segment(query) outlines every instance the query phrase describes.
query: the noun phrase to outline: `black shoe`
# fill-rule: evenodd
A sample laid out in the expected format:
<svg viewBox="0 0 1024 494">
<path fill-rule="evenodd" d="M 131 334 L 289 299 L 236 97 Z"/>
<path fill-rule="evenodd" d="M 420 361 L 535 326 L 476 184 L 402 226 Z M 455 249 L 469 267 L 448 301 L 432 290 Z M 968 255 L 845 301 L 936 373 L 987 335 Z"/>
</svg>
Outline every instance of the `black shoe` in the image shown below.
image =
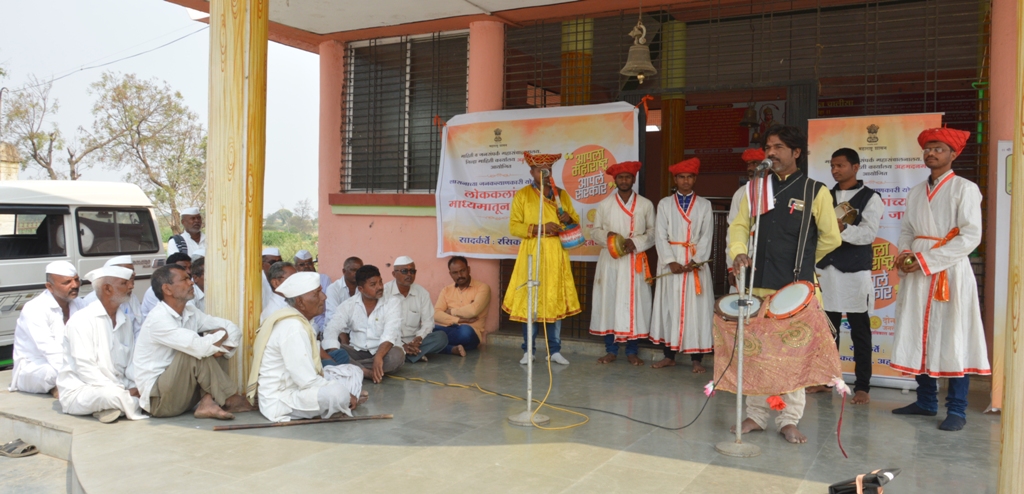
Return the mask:
<svg viewBox="0 0 1024 494">
<path fill-rule="evenodd" d="M 915 403 L 913 403 L 904 407 L 892 410 L 892 414 L 907 415 L 913 415 L 934 416 L 938 415 L 936 411 L 929 411 L 920 407 Z"/>
<path fill-rule="evenodd" d="M 939 426 L 939 430 L 950 431 L 957 431 L 962 430 L 966 423 L 966 419 L 962 417 L 956 415 L 948 414 L 946 418 Z"/>
</svg>

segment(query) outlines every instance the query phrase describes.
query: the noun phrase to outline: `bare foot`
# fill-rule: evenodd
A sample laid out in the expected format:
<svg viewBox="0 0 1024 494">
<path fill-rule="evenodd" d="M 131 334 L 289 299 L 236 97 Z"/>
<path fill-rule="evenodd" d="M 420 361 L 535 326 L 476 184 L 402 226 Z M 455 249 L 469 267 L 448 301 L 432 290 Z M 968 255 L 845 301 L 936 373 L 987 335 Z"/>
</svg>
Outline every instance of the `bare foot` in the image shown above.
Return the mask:
<svg viewBox="0 0 1024 494">
<path fill-rule="evenodd" d="M 756 422 L 749 418 L 746 418 L 741 424 L 741 433 L 746 434 L 746 433 L 763 431 L 764 429 L 759 426 Z M 730 427 L 730 432 L 735 433 L 735 426 Z"/>
<path fill-rule="evenodd" d="M 454 347 L 453 347 L 451 351 L 452 354 L 455 354 L 461 356 L 459 357 L 464 357 L 466 356 L 466 352 L 463 346 L 462 345 L 458 345 Z"/>
<path fill-rule="evenodd" d="M 59 399 L 59 392 L 57 387 L 54 387 L 50 392 L 53 398 L 58 399 Z"/>
<path fill-rule="evenodd" d="M 658 369 L 665 367 L 671 367 L 676 365 L 675 359 L 663 358 L 663 359 L 653 364 L 652 363 L 652 368 Z"/>
<path fill-rule="evenodd" d="M 420 361 L 424 362 L 428 362 L 429 361 L 426 355 L 424 355 L 424 356 L 420 358 Z"/>
<path fill-rule="evenodd" d="M 602 357 L 601 357 L 596 361 L 600 364 L 606 364 L 614 362 L 617 358 L 617 355 L 610 353 L 606 353 L 606 355 Z"/>
<path fill-rule="evenodd" d="M 197 406 L 193 416 L 196 418 L 211 418 L 221 420 L 230 420 L 234 419 L 234 415 L 222 409 L 214 400 L 210 394 L 205 394 Z"/>
<path fill-rule="evenodd" d="M 869 393 L 865 391 L 856 391 L 855 396 L 852 398 L 851 403 L 856 404 L 866 404 L 870 403 Z"/>
<path fill-rule="evenodd" d="M 780 434 L 782 434 L 788 442 L 796 444 L 801 444 L 807 442 L 807 438 L 799 431 L 795 425 L 787 425 L 780 430 Z"/>
<path fill-rule="evenodd" d="M 634 355 L 628 355 L 627 358 L 630 364 L 636 366 L 642 366 L 644 365 L 644 361 L 639 358 L 638 356 Z"/>
<path fill-rule="evenodd" d="M 259 409 L 255 406 L 251 405 L 248 401 L 248 399 L 241 395 L 235 394 L 226 399 L 223 409 L 228 412 L 235 413 L 241 413 L 255 411 Z"/>
<path fill-rule="evenodd" d="M 704 367 L 700 361 L 698 361 L 694 360 L 693 362 L 692 360 L 692 373 L 699 374 L 704 373 L 706 372 L 706 368 Z"/>
<path fill-rule="evenodd" d="M 350 394 L 350 410 L 355 410 L 360 403 L 360 399 L 356 396 Z"/>
<path fill-rule="evenodd" d="M 810 386 L 804 389 L 806 394 L 813 394 L 817 393 L 828 392 L 832 389 L 824 385 L 817 385 L 813 386 Z"/>
</svg>

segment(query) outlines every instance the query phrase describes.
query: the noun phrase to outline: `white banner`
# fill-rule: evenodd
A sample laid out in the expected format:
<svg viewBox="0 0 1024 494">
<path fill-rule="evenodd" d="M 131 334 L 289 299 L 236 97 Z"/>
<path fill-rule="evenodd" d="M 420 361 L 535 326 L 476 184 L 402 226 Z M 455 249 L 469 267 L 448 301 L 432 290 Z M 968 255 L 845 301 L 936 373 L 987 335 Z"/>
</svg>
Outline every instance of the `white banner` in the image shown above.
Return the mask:
<svg viewBox="0 0 1024 494">
<path fill-rule="evenodd" d="M 639 160 L 638 111 L 632 104 L 619 102 L 607 104 L 535 109 L 494 111 L 457 115 L 448 121 L 443 133 L 440 169 L 436 191 L 438 242 L 438 257 L 457 255 L 479 258 L 516 258 L 520 238 L 511 236 L 508 229 L 511 201 L 516 191 L 531 183 L 529 168 L 524 162 L 523 153 L 561 153 L 564 157 L 553 166 L 552 175 L 557 187 L 564 189 L 572 199 L 586 243 L 570 251 L 571 259 L 596 262 L 600 248 L 592 240 L 590 234 L 598 203 L 614 191 L 614 180 L 605 174 L 607 167 L 619 162 Z"/>
<path fill-rule="evenodd" d="M 927 179 L 929 172 L 923 161 L 917 137 L 923 130 L 941 126 L 942 113 L 930 113 L 815 119 L 808 120 L 808 171 L 810 177 L 832 187 L 836 181 L 831 177 L 830 164 L 832 153 L 841 148 L 851 148 L 858 152 L 861 162 L 858 178 L 881 195 L 885 210 L 876 239 L 872 245 L 874 253 L 873 274 L 875 304 L 871 314 L 873 354 L 873 370 L 872 385 L 911 389 L 916 388 L 916 381 L 888 367 L 892 347 L 895 322 L 895 303 L 899 280 L 894 263 L 907 194 L 910 188 Z M 840 351 L 845 379 L 852 383 L 854 363 L 848 324 L 844 321 L 841 330 Z"/>
</svg>

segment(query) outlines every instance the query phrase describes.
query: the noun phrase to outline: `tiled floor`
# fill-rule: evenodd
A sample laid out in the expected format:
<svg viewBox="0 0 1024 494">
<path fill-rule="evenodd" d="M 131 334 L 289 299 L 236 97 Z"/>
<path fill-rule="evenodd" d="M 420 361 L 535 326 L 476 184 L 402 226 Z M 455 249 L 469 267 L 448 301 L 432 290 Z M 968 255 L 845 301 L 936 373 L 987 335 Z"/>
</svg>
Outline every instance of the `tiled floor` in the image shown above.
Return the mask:
<svg viewBox="0 0 1024 494">
<path fill-rule="evenodd" d="M 914 395 L 886 389 L 874 389 L 870 406 L 846 406 L 842 439 L 850 458 L 845 460 L 837 447 L 835 429 L 841 406 L 837 395 L 810 395 L 800 428 L 809 438 L 807 445 L 790 445 L 774 431 L 752 434 L 748 440 L 762 449 L 759 458 L 741 459 L 718 455 L 713 444 L 731 439 L 728 429 L 735 417 L 735 396 L 719 392 L 692 426 L 678 431 L 664 430 L 603 413 L 588 412 L 590 423 L 574 429 L 550 431 L 510 426 L 505 417 L 524 409 L 526 403 L 473 391 L 386 378 L 383 384 L 366 386 L 371 398 L 358 414 L 393 413 L 393 420 L 317 425 L 231 432 L 211 432 L 212 422 L 185 417 L 128 422 L 98 428 L 95 419 L 55 415 L 50 398 L 0 392 L 0 411 L 17 400 L 20 411 L 34 401 L 39 414 L 75 428 L 71 459 L 87 492 L 311 492 L 315 490 L 379 492 L 414 489 L 419 492 L 596 492 L 825 493 L 828 484 L 882 467 L 902 467 L 902 474 L 886 487 L 886 493 L 925 493 L 995 492 L 999 450 L 999 417 L 980 413 L 989 400 L 983 391 L 972 392 L 966 430 L 952 434 L 936 429 L 945 412 L 934 418 L 893 416 L 889 410 L 912 401 Z M 705 402 L 703 387 L 711 375 L 694 376 L 687 365 L 662 370 L 630 366 L 622 359 L 612 365 L 598 366 L 593 356 L 570 353 L 571 366 L 555 366 L 551 401 L 608 410 L 674 428 L 692 420 Z M 470 384 L 521 396 L 525 394 L 525 366 L 518 365 L 519 349 L 492 345 L 463 359 L 445 356 L 401 368 L 397 375 Z M 534 390 L 539 399 L 547 389 L 548 377 L 542 357 L 536 367 Z M 545 408 L 553 428 L 574 423 L 578 417 Z M 264 422 L 259 414 L 244 414 L 236 423 Z"/>
</svg>

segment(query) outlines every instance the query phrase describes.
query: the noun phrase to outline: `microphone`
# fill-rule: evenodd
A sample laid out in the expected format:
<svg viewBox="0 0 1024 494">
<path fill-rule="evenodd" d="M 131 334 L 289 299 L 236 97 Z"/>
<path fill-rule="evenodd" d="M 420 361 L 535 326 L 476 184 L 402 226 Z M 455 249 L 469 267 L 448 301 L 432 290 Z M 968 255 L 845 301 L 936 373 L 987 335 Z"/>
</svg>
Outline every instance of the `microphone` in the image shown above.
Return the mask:
<svg viewBox="0 0 1024 494">
<path fill-rule="evenodd" d="M 766 158 L 754 169 L 758 172 L 763 171 L 767 171 L 772 168 L 774 164 L 772 160 Z"/>
<path fill-rule="evenodd" d="M 540 171 L 540 175 L 542 179 L 544 179 L 549 178 L 551 173 L 549 169 L 545 168 L 541 168 Z"/>
</svg>

